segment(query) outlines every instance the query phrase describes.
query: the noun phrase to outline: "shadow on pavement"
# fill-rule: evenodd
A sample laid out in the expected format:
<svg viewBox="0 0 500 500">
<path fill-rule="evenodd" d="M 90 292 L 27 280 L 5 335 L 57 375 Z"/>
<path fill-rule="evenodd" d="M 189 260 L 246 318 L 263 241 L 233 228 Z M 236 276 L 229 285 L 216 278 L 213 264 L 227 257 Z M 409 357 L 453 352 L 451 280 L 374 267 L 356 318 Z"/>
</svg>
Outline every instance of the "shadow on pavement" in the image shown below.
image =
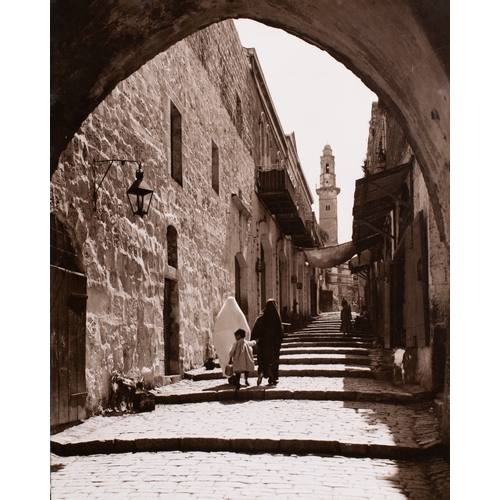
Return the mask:
<svg viewBox="0 0 500 500">
<path fill-rule="evenodd" d="M 351 409 L 365 421 L 367 425 L 366 432 L 370 433 L 371 429 L 375 432 L 384 426 L 390 433 L 395 444 L 401 447 L 402 455 L 390 465 L 395 470 L 387 479 L 403 494 L 408 498 L 430 498 L 438 500 L 450 500 L 450 470 L 449 453 L 441 442 L 441 430 L 438 416 L 432 400 L 418 402 L 403 404 L 377 403 L 366 401 L 344 401 L 343 407 Z M 404 450 L 411 451 L 415 445 L 422 451 L 429 451 L 428 455 L 417 458 L 411 453 L 407 456 Z M 345 379 L 344 384 L 345 391 L 355 390 L 356 380 Z M 404 408 L 410 409 L 405 413 Z"/>
</svg>

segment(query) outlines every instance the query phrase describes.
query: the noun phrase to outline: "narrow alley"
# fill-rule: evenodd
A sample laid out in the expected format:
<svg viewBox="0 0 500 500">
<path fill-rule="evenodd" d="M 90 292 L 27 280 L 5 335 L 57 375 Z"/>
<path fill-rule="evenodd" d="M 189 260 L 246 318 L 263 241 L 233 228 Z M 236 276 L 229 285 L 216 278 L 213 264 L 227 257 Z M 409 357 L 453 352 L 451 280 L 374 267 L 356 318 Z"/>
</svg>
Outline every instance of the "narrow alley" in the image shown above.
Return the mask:
<svg viewBox="0 0 500 500">
<path fill-rule="evenodd" d="M 308 498 L 371 498 L 449 499 L 450 397 L 450 186 L 449 1 L 393 0 L 366 3 L 315 1 L 258 0 L 254 2 L 153 0 L 145 2 L 87 2 L 68 10 L 66 2 L 51 2 L 50 259 L 50 498 Z M 250 373 L 250 386 L 236 390 L 223 373 L 234 335 L 240 328 L 249 334 L 271 299 L 287 331 L 281 349 L 279 384 L 257 385 L 257 372 Z M 262 341 L 259 363 L 266 372 L 266 353 L 274 370 L 282 332 L 275 320 L 268 354 Z M 221 328 L 220 314 L 231 297 L 239 329 Z M 268 38 L 260 33 L 258 25 L 275 31 Z M 352 315 L 360 315 L 354 333 L 351 328 Z M 279 45 L 279 31 L 288 37 Z M 252 366 L 251 352 L 244 359 Z"/>
<path fill-rule="evenodd" d="M 236 392 L 217 366 L 214 370 L 199 369 L 186 373 L 183 380 L 155 389 L 155 411 L 115 416 L 95 416 L 76 426 L 51 436 L 51 498 L 55 500 L 84 498 L 103 499 L 154 499 L 267 498 L 292 499 L 302 498 L 411 499 L 440 500 L 449 498 L 449 460 L 440 435 L 439 403 L 418 385 L 405 385 L 377 379 L 370 365 L 371 336 L 367 333 L 355 332 L 345 337 L 339 331 L 339 313 L 323 313 L 299 331 L 287 334 L 281 348 L 279 384 L 274 387 L 256 386 L 256 373 L 251 374 L 249 386 Z"/>
</svg>

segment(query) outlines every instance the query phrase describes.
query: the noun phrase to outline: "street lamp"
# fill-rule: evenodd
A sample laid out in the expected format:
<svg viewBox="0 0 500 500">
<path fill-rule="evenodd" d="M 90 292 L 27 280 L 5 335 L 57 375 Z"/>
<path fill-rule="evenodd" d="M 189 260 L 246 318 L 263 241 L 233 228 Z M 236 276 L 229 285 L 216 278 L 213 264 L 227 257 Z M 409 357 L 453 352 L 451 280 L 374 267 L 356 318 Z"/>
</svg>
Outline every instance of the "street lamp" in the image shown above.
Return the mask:
<svg viewBox="0 0 500 500">
<path fill-rule="evenodd" d="M 136 163 L 138 166 L 136 173 L 136 179 L 126 192 L 133 214 L 142 217 L 148 213 L 154 191 L 148 186 L 144 180 L 144 174 L 141 163 L 136 160 L 114 159 L 110 159 L 108 160 L 94 160 L 94 180 L 95 178 L 95 164 L 109 162 L 108 168 L 98 185 L 94 182 L 93 204 L 94 212 L 97 208 L 97 194 L 99 189 L 107 175 L 114 161 L 115 162 L 119 162 L 122 166 L 126 163 Z"/>
<path fill-rule="evenodd" d="M 139 166 L 136 172 L 136 179 L 132 185 L 127 191 L 127 196 L 134 215 L 138 215 L 142 217 L 148 213 L 150 204 L 152 199 L 153 191 L 145 182 L 143 179 L 144 173 L 141 168 L 141 164 L 139 162 Z"/>
</svg>

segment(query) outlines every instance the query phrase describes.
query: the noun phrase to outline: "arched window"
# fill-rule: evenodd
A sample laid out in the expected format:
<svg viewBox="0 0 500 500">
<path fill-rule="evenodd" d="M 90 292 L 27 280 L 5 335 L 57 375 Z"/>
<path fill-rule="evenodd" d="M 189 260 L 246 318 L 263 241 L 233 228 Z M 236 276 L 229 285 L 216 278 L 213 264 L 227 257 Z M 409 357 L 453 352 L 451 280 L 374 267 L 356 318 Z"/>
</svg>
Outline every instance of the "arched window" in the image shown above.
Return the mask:
<svg viewBox="0 0 500 500">
<path fill-rule="evenodd" d="M 248 316 L 248 284 L 247 280 L 248 268 L 246 261 L 241 253 L 237 253 L 234 260 L 235 264 L 235 298 L 237 302 L 245 316 Z"/>
<path fill-rule="evenodd" d="M 168 265 L 174 268 L 178 268 L 178 262 L 177 239 L 177 232 L 174 226 L 168 226 L 167 231 L 167 253 Z"/>
</svg>

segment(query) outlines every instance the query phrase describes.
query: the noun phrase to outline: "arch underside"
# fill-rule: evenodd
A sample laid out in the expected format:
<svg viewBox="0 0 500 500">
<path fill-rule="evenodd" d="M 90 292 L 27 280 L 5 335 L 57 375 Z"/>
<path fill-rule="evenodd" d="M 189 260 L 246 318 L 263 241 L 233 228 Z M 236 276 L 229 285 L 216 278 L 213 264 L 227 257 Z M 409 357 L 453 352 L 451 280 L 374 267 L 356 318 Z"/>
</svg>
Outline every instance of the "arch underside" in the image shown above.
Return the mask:
<svg viewBox="0 0 500 500">
<path fill-rule="evenodd" d="M 403 129 L 422 169 L 442 240 L 449 248 L 449 1 L 430 0 L 360 0 L 356 2 L 321 0 L 259 0 L 240 2 L 229 0 L 151 0 L 146 4 L 132 0 L 84 3 L 56 0 L 51 3 L 51 175 L 57 169 L 58 158 L 85 119 L 114 88 L 148 61 L 187 36 L 214 23 L 231 18 L 249 18 L 286 31 L 326 51 L 360 78 L 384 103 Z"/>
</svg>

